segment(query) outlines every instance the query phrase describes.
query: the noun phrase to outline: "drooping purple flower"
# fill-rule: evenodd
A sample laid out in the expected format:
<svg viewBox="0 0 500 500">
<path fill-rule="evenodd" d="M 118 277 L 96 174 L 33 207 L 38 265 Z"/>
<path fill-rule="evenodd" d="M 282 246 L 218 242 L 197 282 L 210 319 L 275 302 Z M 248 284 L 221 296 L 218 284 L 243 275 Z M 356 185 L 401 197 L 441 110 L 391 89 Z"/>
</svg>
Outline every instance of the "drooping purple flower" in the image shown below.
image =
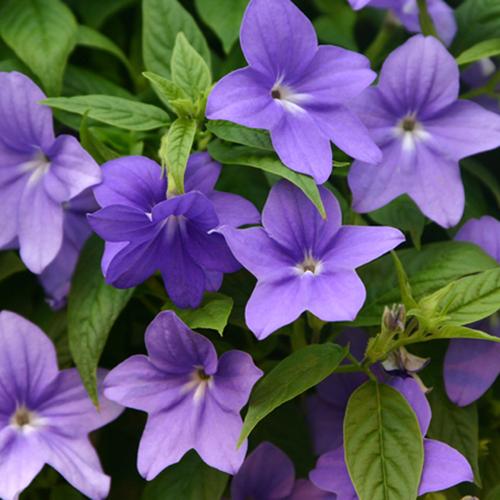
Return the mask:
<svg viewBox="0 0 500 500">
<path fill-rule="evenodd" d="M 500 344 L 480 340 L 466 339 L 451 339 L 444 361 L 444 379 L 446 391 L 451 401 L 460 406 L 466 406 L 478 399 L 486 392 L 500 374 Z M 500 264 L 500 222 L 490 216 L 484 216 L 479 219 L 471 219 L 460 229 L 455 238 L 456 240 L 473 242 L 479 246 Z M 500 318 L 497 314 L 473 324 L 471 327 L 491 334 L 500 337 Z"/>
<path fill-rule="evenodd" d="M 49 108 L 39 104 L 45 97 L 41 90 L 27 77 L 17 72 L 0 73 L 0 185 L 0 248 L 17 239 L 22 260 L 32 272 L 39 274 L 56 258 L 63 244 L 64 222 L 64 205 L 86 189 L 99 183 L 101 179 L 100 169 L 90 155 L 83 149 L 75 138 L 68 135 L 54 136 L 52 114 Z"/>
<path fill-rule="evenodd" d="M 353 207 L 360 212 L 369 212 L 385 205 L 395 198 L 407 192 L 424 214 L 443 227 L 450 227 L 458 223 L 464 210 L 464 193 L 458 161 L 467 156 L 498 147 L 500 143 L 500 116 L 484 109 L 476 103 L 458 99 L 459 77 L 457 64 L 441 43 L 434 38 L 416 35 L 389 55 L 383 66 L 378 86 L 367 90 L 355 101 L 354 106 L 369 129 L 375 142 L 382 148 L 383 161 L 377 167 L 360 161 L 355 161 L 349 173 L 348 181 L 353 194 Z"/>
<path fill-rule="evenodd" d="M 353 9 L 357 10 L 367 6 L 384 9 L 390 9 L 405 27 L 409 31 L 413 33 L 420 33 L 419 10 L 417 0 L 348 0 Z M 427 9 L 436 29 L 438 35 L 447 45 L 451 44 L 457 30 L 456 22 L 453 10 L 444 0 L 427 0 Z"/>
<path fill-rule="evenodd" d="M 448 445 L 440 441 L 424 438 L 424 464 L 418 495 L 445 489 L 465 481 L 473 481 L 473 472 L 465 457 Z M 337 498 L 344 500 L 354 500 L 358 498 L 348 472 L 344 456 L 343 444 L 337 448 L 320 456 L 315 469 L 310 474 L 310 479 L 318 488 L 337 494 Z M 427 433 L 431 419 L 431 411 L 430 406 L 418 383 L 411 378 L 405 378 L 391 377 L 389 383 L 403 395 L 416 413 L 423 437 Z M 344 374 L 348 377 L 353 374 Z"/>
<path fill-rule="evenodd" d="M 53 344 L 37 326 L 18 315 L 8 311 L 1 311 L 0 319 L 0 497 L 6 500 L 14 500 L 28 486 L 44 465 L 48 464 L 59 472 L 72 485 L 90 498 L 95 500 L 107 498 L 111 479 L 103 473 L 98 457 L 88 438 L 88 434 L 115 419 L 123 410 L 117 405 L 101 398 L 99 412 L 90 400 L 75 369 L 58 370 L 55 350 Z"/>
<path fill-rule="evenodd" d="M 40 275 L 39 279 L 45 291 L 48 303 L 55 310 L 62 308 L 66 303 L 66 299 L 70 289 L 71 279 L 77 263 L 80 251 L 86 241 L 93 234 L 87 219 L 87 214 L 93 212 L 98 208 L 92 190 L 88 189 L 64 205 L 63 242 L 60 251 L 52 262 Z"/>
<path fill-rule="evenodd" d="M 292 322 L 307 310 L 325 321 L 353 321 L 364 302 L 366 293 L 364 286 L 354 269 L 389 251 L 404 241 L 404 236 L 397 229 L 386 227 L 342 226 L 340 207 L 334 195 L 325 188 L 319 188 L 328 219 L 322 218 L 310 200 L 296 187 L 284 180 L 272 187 L 262 215 L 263 226 L 239 230 L 223 225 L 218 231 L 224 235 L 231 250 L 244 267 L 257 277 L 258 282 L 246 306 L 246 323 L 259 339 L 263 339 L 279 328 Z"/>
<path fill-rule="evenodd" d="M 244 15 L 240 35 L 240 43 L 249 66 L 235 71 L 226 76 L 215 86 L 208 99 L 207 114 L 208 119 L 224 119 L 249 127 L 269 130 L 274 148 L 282 161 L 290 168 L 313 176 L 318 183 L 324 183 L 332 171 L 332 154 L 330 141 L 352 156 L 366 162 L 375 163 L 381 159 L 380 151 L 369 137 L 365 128 L 358 119 L 345 105 L 357 96 L 375 79 L 375 73 L 370 69 L 367 57 L 335 46 L 319 46 L 314 28 L 305 15 L 289 0 L 251 0 Z"/>
<path fill-rule="evenodd" d="M 199 305 L 205 290 L 215 291 L 221 286 L 223 273 L 237 271 L 240 267 L 229 250 L 222 236 L 211 231 L 221 224 L 236 226 L 259 222 L 259 213 L 250 202 L 234 194 L 213 191 L 222 166 L 212 160 L 207 153 L 195 153 L 190 158 L 186 171 L 185 186 L 186 194 L 166 198 L 167 181 L 157 163 L 144 157 L 126 157 L 110 161 L 103 165 L 103 183 L 94 190 L 95 197 L 102 209 L 89 216 L 91 227 L 107 242 L 102 262 L 102 269 L 107 282 L 118 288 L 126 288 L 138 285 L 158 270 L 162 273 L 167 292 L 174 303 L 180 307 L 195 307 Z"/>
<path fill-rule="evenodd" d="M 170 310 L 159 314 L 148 327 L 145 339 L 148 355 L 134 355 L 112 370 L 105 379 L 105 396 L 125 406 L 148 412 L 148 420 L 140 444 L 138 456 L 138 470 L 147 480 L 151 480 L 166 467 L 179 461 L 187 451 L 193 448 L 208 465 L 234 475 L 242 463 L 246 452 L 246 442 L 238 450 L 236 446 L 242 427 L 240 411 L 248 400 L 252 387 L 262 374 L 247 353 L 234 350 L 224 353 L 219 360 L 211 342 L 206 338 L 192 331 Z"/>
<path fill-rule="evenodd" d="M 335 500 L 336 496 L 318 489 L 309 480 L 296 480 L 294 466 L 292 462 L 284 452 L 274 445 L 268 442 L 263 442 L 249 454 L 242 466 L 232 480 L 231 487 L 231 500 L 246 500 L 250 499 L 261 500 Z"/>
<path fill-rule="evenodd" d="M 462 80 L 469 86 L 471 90 L 484 86 L 495 74 L 498 70 L 497 65 L 491 58 L 484 58 L 468 66 L 461 74 Z M 474 97 L 473 100 L 487 109 L 493 112 L 500 113 L 500 97 L 493 97 L 485 93 Z M 495 93 L 500 94 L 500 82 L 495 88 Z"/>
</svg>

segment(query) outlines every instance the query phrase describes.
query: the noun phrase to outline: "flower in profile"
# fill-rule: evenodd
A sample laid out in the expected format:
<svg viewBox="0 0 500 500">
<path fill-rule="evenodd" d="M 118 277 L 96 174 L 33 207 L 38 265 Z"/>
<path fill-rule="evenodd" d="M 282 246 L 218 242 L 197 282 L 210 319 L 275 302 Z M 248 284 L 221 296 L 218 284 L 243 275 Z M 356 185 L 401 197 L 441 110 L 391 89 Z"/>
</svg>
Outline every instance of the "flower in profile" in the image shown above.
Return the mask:
<svg viewBox="0 0 500 500">
<path fill-rule="evenodd" d="M 357 10 L 367 6 L 384 9 L 390 9 L 409 32 L 416 33 L 420 32 L 419 10 L 417 0 L 348 0 L 353 9 Z M 443 0 L 427 0 L 427 9 L 435 27 L 438 35 L 446 45 L 450 45 L 457 31 L 457 27 L 453 9 Z"/>
<path fill-rule="evenodd" d="M 167 292 L 174 303 L 180 307 L 197 307 L 201 301 L 205 290 L 215 291 L 221 286 L 223 273 L 237 271 L 240 267 L 229 250 L 222 236 L 211 231 L 221 224 L 236 226 L 259 222 L 259 213 L 251 203 L 237 195 L 214 191 L 214 186 L 220 173 L 221 166 L 212 160 L 207 153 L 194 153 L 188 162 L 185 181 L 186 194 L 174 196 L 167 198 L 167 181 L 157 163 L 144 157 L 126 157 L 110 161 L 103 165 L 103 183 L 93 191 L 101 209 L 88 217 L 93 230 L 107 242 L 102 262 L 102 270 L 108 283 L 119 288 L 129 288 L 141 283 L 158 270 L 162 273 Z"/>
<path fill-rule="evenodd" d="M 65 306 L 68 293 L 70 289 L 71 279 L 76 266 L 81 249 L 92 233 L 90 226 L 87 220 L 87 214 L 95 211 L 98 207 L 91 189 L 89 189 L 64 204 L 63 242 L 60 250 L 56 257 L 40 275 L 39 279 L 45 291 L 47 301 L 53 310 L 58 310 Z"/>
<path fill-rule="evenodd" d="M 86 392 L 76 369 L 58 370 L 55 349 L 48 337 L 35 325 L 15 313 L 2 310 L 0 319 L 0 499 L 13 500 L 29 485 L 46 463 L 59 472 L 69 483 L 93 500 L 99 500 L 107 497 L 111 479 L 103 473 L 98 457 L 88 438 L 88 434 L 115 419 L 122 411 L 121 407 L 101 398 L 99 411 L 93 405 Z"/>
<path fill-rule="evenodd" d="M 289 0 L 251 0 L 244 15 L 240 35 L 240 43 L 249 66 L 235 71 L 224 77 L 215 87 L 209 96 L 206 115 L 210 119 L 224 119 L 249 127 L 269 130 L 274 148 L 283 163 L 293 170 L 311 175 L 319 183 L 325 182 L 331 174 L 332 160 L 331 141 L 350 155 L 365 162 L 376 163 L 381 159 L 380 151 L 370 138 L 364 126 L 346 105 L 369 85 L 375 78 L 375 73 L 370 70 L 368 59 L 361 55 L 335 46 L 319 46 L 314 28 L 305 15 Z"/>
<path fill-rule="evenodd" d="M 405 238 L 397 229 L 386 227 L 342 226 L 340 207 L 334 195 L 323 187 L 320 191 L 327 217 L 323 219 L 309 199 L 296 187 L 283 180 L 272 187 L 262 215 L 263 226 L 239 230 L 224 225 L 218 231 L 224 235 L 231 250 L 242 265 L 257 277 L 258 282 L 246 306 L 246 322 L 251 331 L 261 340 L 279 328 L 293 322 L 306 310 L 325 321 L 353 321 L 365 301 L 366 292 L 363 283 L 355 272 L 356 268 L 378 257 L 399 245 Z"/>
<path fill-rule="evenodd" d="M 235 350 L 225 352 L 219 359 L 212 343 L 206 338 L 192 331 L 170 310 L 159 314 L 148 327 L 145 338 L 148 355 L 135 355 L 124 361 L 110 372 L 105 380 L 105 396 L 125 406 L 147 412 L 148 420 L 140 444 L 138 455 L 138 470 L 147 480 L 151 480 L 166 467 L 179 461 L 187 451 L 193 448 L 208 465 L 234 475 L 242 464 L 246 451 L 246 442 L 237 450 L 237 443 L 242 427 L 240 411 L 247 402 L 253 385 L 263 375 L 247 353 Z"/>
<path fill-rule="evenodd" d="M 484 151 L 498 147 L 500 143 L 500 116 L 484 109 L 476 103 L 458 99 L 459 83 L 459 74 L 456 62 L 439 41 L 432 37 L 416 35 L 390 54 L 383 65 L 378 86 L 367 90 L 355 101 L 354 106 L 383 152 L 383 160 L 377 167 L 355 160 L 349 173 L 348 181 L 353 194 L 353 208 L 360 212 L 369 212 L 385 205 L 397 197 L 405 193 L 411 197 L 425 215 L 443 227 L 450 227 L 458 223 L 464 210 L 464 192 L 458 163 L 460 159 Z"/>
<path fill-rule="evenodd" d="M 478 399 L 490 388 L 500 374 L 500 344 L 481 340 L 467 339 L 451 339 L 444 361 L 444 376 L 445 388 L 449 398 L 456 404 L 460 406 L 466 406 Z M 468 241 L 478 245 L 500 264 L 500 221 L 490 216 L 484 216 L 479 219 L 472 219 L 466 222 L 454 239 L 461 241 Z M 500 318 L 497 314 L 473 324 L 472 328 L 500 337 Z"/>
<path fill-rule="evenodd" d="M 336 496 L 316 488 L 310 481 L 301 479 L 296 480 L 294 466 L 292 462 L 286 454 L 277 447 L 268 442 L 262 442 L 248 456 L 243 464 L 232 480 L 231 487 L 231 500 L 246 500 L 250 499 L 267 500 L 335 500 Z"/>
<path fill-rule="evenodd" d="M 27 77 L 17 72 L 0 73 L 0 197 L 0 249 L 17 240 L 22 260 L 32 272 L 39 274 L 56 258 L 63 244 L 65 204 L 88 188 L 99 183 L 101 179 L 100 168 L 74 137 L 68 135 L 54 136 L 51 109 L 39 104 L 45 97 L 41 90 Z"/>
</svg>

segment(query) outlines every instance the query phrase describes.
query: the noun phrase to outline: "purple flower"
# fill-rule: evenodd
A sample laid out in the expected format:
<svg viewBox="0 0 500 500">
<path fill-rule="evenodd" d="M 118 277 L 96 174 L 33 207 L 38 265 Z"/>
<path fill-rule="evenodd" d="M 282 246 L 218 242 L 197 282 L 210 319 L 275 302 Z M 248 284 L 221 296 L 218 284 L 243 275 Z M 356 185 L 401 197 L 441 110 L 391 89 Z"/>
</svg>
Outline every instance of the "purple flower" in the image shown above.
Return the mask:
<svg viewBox="0 0 500 500">
<path fill-rule="evenodd" d="M 353 321 L 364 302 L 366 292 L 363 284 L 354 269 L 382 255 L 400 244 L 405 239 L 399 230 L 388 227 L 341 226 L 341 213 L 339 205 L 333 194 L 325 188 L 319 188 L 328 219 L 322 219 L 316 208 L 300 190 L 286 181 L 281 181 L 273 187 L 264 208 L 262 219 L 264 226 L 238 230 L 223 225 L 219 230 L 224 235 L 231 250 L 244 267 L 257 277 L 258 282 L 246 307 L 246 323 L 259 339 L 263 339 L 279 328 L 292 322 L 307 310 L 325 321 Z"/>
<path fill-rule="evenodd" d="M 450 343 L 444 361 L 444 379 L 446 391 L 451 401 L 460 406 L 467 406 L 482 396 L 495 381 L 500 373 L 500 344 L 480 340 L 464 339 L 452 339 Z M 479 219 L 471 219 L 460 229 L 455 238 L 456 240 L 467 241 L 477 244 L 500 264 L 500 221 L 488 216 L 484 216 Z M 500 337 L 500 318 L 498 314 L 471 325 L 472 327 Z"/>
<path fill-rule="evenodd" d="M 359 54 L 333 46 L 319 46 L 314 28 L 305 15 L 289 0 L 250 0 L 241 26 L 240 41 L 242 49 L 249 66 L 235 71 L 226 76 L 215 86 L 208 99 L 207 114 L 208 119 L 224 119 L 250 127 L 270 130 L 273 146 L 281 160 L 291 169 L 311 175 L 319 183 L 326 182 L 332 170 L 332 155 L 330 140 L 350 155 L 363 161 L 373 163 L 380 161 L 380 151 L 369 137 L 365 128 L 346 105 L 372 82 L 376 75 L 370 68 L 367 58 Z"/>
<path fill-rule="evenodd" d="M 98 208 L 92 190 L 88 189 L 64 205 L 64 223 L 63 242 L 60 250 L 53 262 L 38 276 L 45 291 L 48 303 L 55 310 L 62 308 L 66 303 L 66 298 L 70 289 L 71 279 L 79 257 L 80 251 L 92 232 L 87 219 L 87 214 L 94 211 Z"/>
<path fill-rule="evenodd" d="M 464 481 L 473 481 L 473 472 L 467 460 L 457 451 L 446 444 L 439 441 L 424 438 L 424 465 L 418 493 L 420 495 L 430 492 L 443 490 Z M 344 457 L 343 444 L 339 447 L 322 455 L 319 459 L 315 468 L 310 474 L 311 481 L 319 488 L 337 494 L 338 500 L 354 500 L 358 498 L 348 472 Z M 423 437 L 427 432 L 431 418 L 431 411 L 430 406 L 418 383 L 411 378 L 403 378 L 391 377 L 390 384 L 402 394 L 415 411 Z M 346 378 L 354 375 L 345 374 Z M 336 387 L 332 384 L 332 388 Z"/>
<path fill-rule="evenodd" d="M 493 60 L 489 58 L 484 58 L 468 66 L 461 74 L 462 79 L 471 89 L 475 89 L 484 86 L 494 75 L 498 70 L 497 66 Z M 487 109 L 493 112 L 500 113 L 500 96 L 494 97 L 486 93 L 474 97 L 473 100 Z M 500 84 L 497 84 L 494 90 L 496 94 L 500 94 Z"/>
<path fill-rule="evenodd" d="M 0 192 L 0 247 L 4 247 L 17 238 L 22 260 L 32 272 L 39 274 L 56 258 L 63 244 L 64 204 L 88 188 L 101 182 L 100 168 L 74 137 L 68 135 L 54 136 L 51 109 L 39 104 L 45 97 L 41 90 L 28 78 L 20 73 L 0 73 Z"/>
<path fill-rule="evenodd" d="M 417 0 L 348 0 L 352 7 L 357 10 L 366 6 L 384 9 L 390 9 L 401 22 L 407 30 L 413 33 L 420 32 L 419 12 Z M 427 8 L 434 24 L 438 35 L 447 45 L 451 44 L 457 30 L 453 9 L 449 7 L 444 0 L 427 0 Z"/>
<path fill-rule="evenodd" d="M 500 116 L 485 110 L 474 102 L 458 100 L 459 80 L 458 68 L 454 59 L 436 38 L 416 35 L 389 55 L 383 66 L 378 86 L 365 91 L 355 103 L 356 108 L 384 155 L 381 164 L 375 167 L 356 160 L 349 173 L 349 184 L 354 197 L 353 207 L 360 212 L 369 212 L 385 205 L 395 198 L 406 193 L 413 199 L 425 215 L 444 227 L 450 227 L 458 223 L 464 210 L 464 193 L 458 161 L 462 158 L 497 147 L 500 143 Z"/>
<path fill-rule="evenodd" d="M 236 195 L 214 191 L 214 186 L 220 173 L 221 166 L 210 158 L 207 153 L 196 153 L 189 159 L 185 181 L 186 194 L 166 198 L 167 180 L 162 174 L 160 166 L 153 161 L 143 157 L 128 157 L 110 161 L 103 165 L 103 183 L 93 191 L 102 209 L 89 216 L 91 227 L 107 242 L 102 262 L 103 273 L 108 283 L 119 288 L 133 287 L 141 283 L 158 270 L 162 274 L 168 294 L 174 303 L 180 307 L 195 307 L 199 305 L 205 290 L 215 291 L 221 286 L 223 273 L 237 271 L 240 266 L 231 254 L 222 236 L 211 231 L 221 224 L 236 226 L 259 222 L 259 214 L 251 203 Z"/>
<path fill-rule="evenodd" d="M 242 464 L 246 451 L 246 442 L 238 450 L 236 446 L 242 427 L 242 421 L 239 412 L 248 400 L 252 387 L 262 374 L 247 353 L 235 350 L 224 353 L 219 360 L 212 344 L 208 339 L 192 331 L 170 310 L 159 314 L 148 327 L 145 339 L 148 356 L 138 355 L 132 356 L 110 372 L 105 381 L 105 396 L 126 406 L 147 412 L 148 420 L 140 444 L 138 456 L 138 470 L 147 480 L 151 480 L 166 467 L 179 461 L 188 450 L 194 449 L 207 464 L 223 471 L 234 474 Z"/>
<path fill-rule="evenodd" d="M 14 500 L 28 486 L 44 465 L 48 464 L 59 472 L 73 486 L 92 499 L 106 499 L 111 479 L 103 473 L 98 457 L 88 438 L 88 433 L 105 425 L 116 418 L 123 409 L 103 399 L 98 412 L 88 397 L 76 369 L 58 370 L 54 345 L 36 325 L 9 311 L 2 311 L 0 316 L 0 497 L 6 500 Z"/>
<path fill-rule="evenodd" d="M 335 500 L 336 496 L 320 490 L 307 480 L 295 480 L 295 472 L 293 463 L 284 452 L 269 442 L 262 442 L 246 459 L 242 466 L 234 477 L 231 484 L 231 500 L 246 500 L 250 499 L 267 500 Z"/>
</svg>

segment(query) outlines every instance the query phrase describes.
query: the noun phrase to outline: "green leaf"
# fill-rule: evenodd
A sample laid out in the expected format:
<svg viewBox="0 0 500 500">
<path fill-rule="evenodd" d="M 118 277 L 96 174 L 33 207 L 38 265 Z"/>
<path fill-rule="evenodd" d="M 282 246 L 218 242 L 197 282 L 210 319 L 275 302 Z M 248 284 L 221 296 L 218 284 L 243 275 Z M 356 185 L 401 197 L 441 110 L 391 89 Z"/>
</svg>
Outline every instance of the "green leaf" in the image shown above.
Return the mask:
<svg viewBox="0 0 500 500">
<path fill-rule="evenodd" d="M 283 360 L 258 382 L 254 388 L 250 397 L 249 406 L 244 422 L 238 446 L 244 441 L 258 423 L 280 405 L 294 398 L 320 382 L 334 371 L 347 354 L 347 349 L 331 343 L 313 344 L 295 352 Z"/>
<path fill-rule="evenodd" d="M 117 318 L 133 294 L 134 289 L 117 289 L 106 284 L 101 271 L 100 263 L 103 250 L 103 243 L 94 237 L 88 241 L 83 250 L 76 268 L 68 301 L 68 327 L 69 345 L 71 353 L 86 389 L 94 403 L 98 405 L 97 378 L 97 366 L 111 329 Z"/>
<path fill-rule="evenodd" d="M 206 293 L 200 306 L 195 309 L 182 309 L 175 306 L 170 300 L 164 305 L 163 310 L 173 310 L 191 329 L 203 328 L 216 330 L 221 336 L 227 324 L 233 307 L 233 299 L 220 293 Z"/>
<path fill-rule="evenodd" d="M 457 65 L 463 65 L 471 63 L 482 59 L 496 56 L 500 54 L 500 38 L 495 38 L 493 39 L 485 40 L 476 44 L 470 48 L 461 53 L 456 59 Z"/>
<path fill-rule="evenodd" d="M 498 484 L 491 490 L 490 490 L 485 498 L 485 500 L 498 500 L 500 497 L 500 484 Z"/>
<path fill-rule="evenodd" d="M 191 45 L 183 32 L 177 34 L 171 60 L 171 75 L 173 83 L 182 88 L 187 95 L 194 99 L 199 97 L 211 86 L 211 78 L 210 69 L 203 58 Z"/>
<path fill-rule="evenodd" d="M 107 161 L 120 157 L 119 153 L 115 152 L 105 144 L 90 131 L 88 125 L 88 119 L 86 115 L 84 115 L 81 120 L 79 132 L 81 144 L 88 153 L 90 153 L 97 163 L 101 164 Z"/>
<path fill-rule="evenodd" d="M 338 45 L 345 48 L 356 51 L 358 50 L 355 35 L 355 27 L 357 16 L 355 11 L 346 3 L 340 0 L 316 0 L 316 4 L 320 10 L 326 14 L 316 18 L 313 23 L 319 38 L 323 43 Z"/>
<path fill-rule="evenodd" d="M 4 280 L 10 276 L 22 271 L 26 270 L 24 265 L 15 252 L 10 251 L 6 252 L 0 252 L 0 281 Z"/>
<path fill-rule="evenodd" d="M 168 125 L 170 120 L 166 112 L 155 106 L 134 101 L 118 97 L 103 95 L 87 95 L 83 96 L 52 98 L 47 99 L 42 102 L 53 108 L 81 115 L 88 113 L 89 118 L 120 128 L 129 130 L 142 131 L 157 129 Z"/>
<path fill-rule="evenodd" d="M 224 492 L 228 479 L 228 475 L 215 469 L 211 468 L 204 463 L 194 451 L 191 451 L 183 457 L 181 461 L 169 467 L 165 470 L 156 478 L 147 484 L 142 495 L 141 500 L 220 500 Z"/>
<path fill-rule="evenodd" d="M 150 81 L 154 90 L 160 99 L 175 112 L 176 108 L 171 103 L 188 98 L 187 94 L 177 85 L 170 80 L 152 72 L 144 72 L 142 75 Z"/>
<path fill-rule="evenodd" d="M 444 313 L 448 316 L 450 321 L 459 325 L 473 323 L 491 315 L 500 309 L 500 266 L 495 269 L 488 270 L 481 273 L 463 278 L 453 283 L 449 291 L 442 302 Z"/>
<path fill-rule="evenodd" d="M 110 39 L 94 29 L 87 26 L 81 25 L 78 27 L 77 40 L 77 44 L 83 46 L 105 51 L 113 55 L 124 64 L 124 65 L 131 74 L 133 73 L 132 69 L 127 58 L 121 49 Z"/>
<path fill-rule="evenodd" d="M 492 171 L 477 161 L 471 158 L 466 159 L 461 161 L 461 164 L 468 173 L 474 176 L 479 180 L 480 180 L 484 187 L 488 188 L 495 198 L 498 207 L 500 208 L 500 183 L 495 176 Z"/>
<path fill-rule="evenodd" d="M 208 130 L 217 136 L 217 137 L 226 141 L 235 143 L 267 151 L 274 151 L 269 134 L 266 130 L 248 128 L 228 121 L 220 120 L 215 120 L 213 121 L 208 121 L 206 126 Z"/>
<path fill-rule="evenodd" d="M 476 483 L 480 484 L 480 476 L 478 460 L 479 443 L 478 426 L 478 413 L 476 404 L 472 404 L 466 407 L 458 407 L 449 401 L 442 387 L 434 387 L 428 396 L 432 411 L 432 418 L 428 434 L 430 438 L 445 442 L 465 456 L 473 468 Z"/>
<path fill-rule="evenodd" d="M 404 397 L 396 390 L 389 386 L 369 381 L 357 389 L 351 396 L 347 405 L 344 421 L 344 435 L 345 457 L 349 473 L 360 500 L 417 499 L 424 458 L 423 440 L 416 415 Z"/>
<path fill-rule="evenodd" d="M 122 9 L 134 3 L 137 0 L 86 0 L 83 2 L 80 0 L 72 0 L 71 3 L 76 12 L 78 12 L 85 23 L 97 30 L 108 18 Z"/>
<path fill-rule="evenodd" d="M 408 309 L 418 306 L 413 296 L 410 284 L 407 275 L 401 262 L 395 251 L 392 251 L 391 254 L 396 269 L 396 273 L 400 292 L 402 301 L 406 308 Z"/>
<path fill-rule="evenodd" d="M 6 0 L 0 9 L 0 33 L 5 42 L 11 47 L 16 54 L 33 72 L 40 80 L 48 95 L 58 95 L 61 89 L 63 74 L 68 57 L 74 47 L 77 34 L 77 23 L 70 9 L 59 0 Z"/>
<path fill-rule="evenodd" d="M 312 177 L 292 171 L 282 163 L 279 160 L 276 156 L 268 153 L 243 146 L 232 146 L 216 140 L 209 144 L 208 150 L 213 159 L 224 164 L 235 165 L 244 165 L 259 169 L 286 179 L 296 185 L 313 203 L 324 218 L 326 214 L 317 185 Z"/>
<path fill-rule="evenodd" d="M 244 12 L 249 0 L 196 0 L 195 3 L 200 16 L 213 31 L 215 32 L 222 43 L 225 53 L 228 54 L 239 36 L 239 31 Z"/>
<path fill-rule="evenodd" d="M 180 4 L 177 0 L 143 0 L 143 57 L 146 69 L 170 79 L 170 63 L 177 34 L 183 32 L 190 43 L 210 66 L 210 52 L 202 33 L 191 16 Z"/>
<path fill-rule="evenodd" d="M 500 338 L 481 331 L 466 327 L 450 323 L 445 323 L 432 332 L 432 339 L 436 338 L 443 339 L 464 338 L 488 341 L 500 343 Z"/>
<path fill-rule="evenodd" d="M 179 193 L 184 193 L 184 176 L 188 160 L 194 140 L 197 126 L 196 121 L 184 118 L 177 118 L 171 126 L 168 132 L 166 140 L 166 152 L 165 157 L 169 181 L 169 190 L 172 189 Z"/>
</svg>

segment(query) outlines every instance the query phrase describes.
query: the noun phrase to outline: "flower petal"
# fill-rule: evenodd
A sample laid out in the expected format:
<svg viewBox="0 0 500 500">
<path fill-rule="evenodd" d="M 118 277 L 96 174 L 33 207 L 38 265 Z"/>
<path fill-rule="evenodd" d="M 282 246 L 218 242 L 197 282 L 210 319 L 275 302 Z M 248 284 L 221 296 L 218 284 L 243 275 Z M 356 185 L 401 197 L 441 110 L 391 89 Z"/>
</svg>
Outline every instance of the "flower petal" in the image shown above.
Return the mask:
<svg viewBox="0 0 500 500">
<path fill-rule="evenodd" d="M 455 240 L 462 241 L 468 241 L 474 243 L 480 247 L 500 264 L 500 221 L 490 216 L 484 216 L 479 219 L 470 219 L 464 224 L 455 236 Z"/>
<path fill-rule="evenodd" d="M 213 205 L 218 217 L 220 225 L 228 225 L 234 227 L 250 224 L 258 224 L 260 221 L 260 215 L 258 211 L 251 202 L 240 196 L 230 193 L 214 191 L 208 196 Z"/>
<path fill-rule="evenodd" d="M 186 192 L 193 191 L 199 191 L 205 194 L 212 192 L 220 174 L 222 166 L 217 162 L 211 158 L 207 152 L 198 152 L 191 155 L 189 158 L 186 169 L 184 183 Z"/>
</svg>

